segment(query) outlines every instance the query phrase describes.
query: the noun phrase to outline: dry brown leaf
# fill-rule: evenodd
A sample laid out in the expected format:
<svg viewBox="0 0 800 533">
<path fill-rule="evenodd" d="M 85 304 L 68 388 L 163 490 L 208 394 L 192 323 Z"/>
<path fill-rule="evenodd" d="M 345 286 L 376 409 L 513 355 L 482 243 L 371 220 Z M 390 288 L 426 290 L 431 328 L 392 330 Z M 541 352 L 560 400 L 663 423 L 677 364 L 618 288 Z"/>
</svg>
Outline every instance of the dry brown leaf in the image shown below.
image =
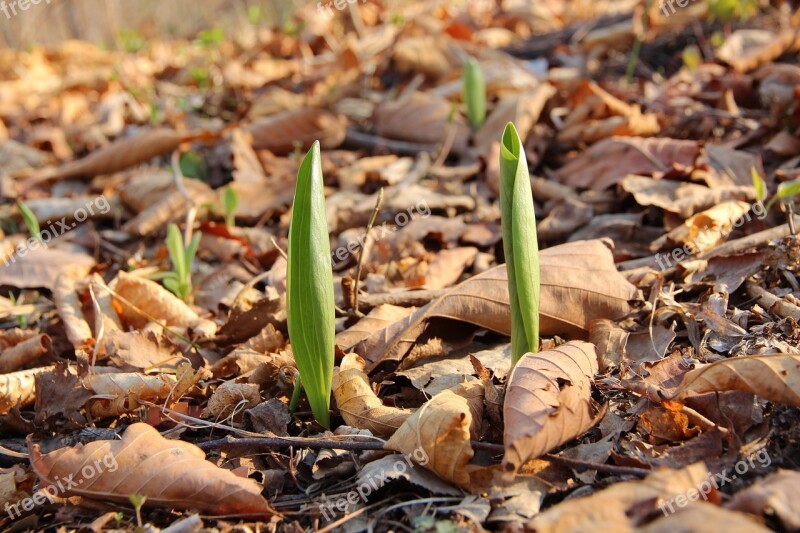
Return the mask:
<svg viewBox="0 0 800 533">
<path fill-rule="evenodd" d="M 319 140 L 322 149 L 335 149 L 345 140 L 347 121 L 346 117 L 316 108 L 301 108 L 258 119 L 243 129 L 252 135 L 252 148 L 257 149 L 267 149 L 277 155 L 285 155 L 295 149 L 295 143 L 299 143 L 303 151 L 307 150 L 315 140 Z"/>
<path fill-rule="evenodd" d="M 157 156 L 171 152 L 183 143 L 198 139 L 206 139 L 210 140 L 216 138 L 219 134 L 208 132 L 180 132 L 165 128 L 155 128 L 135 136 L 119 139 L 107 146 L 93 152 L 84 158 L 70 162 L 55 169 L 51 169 L 33 175 L 30 179 L 34 181 L 41 179 L 64 179 L 113 173 L 147 161 Z"/>
<path fill-rule="evenodd" d="M 572 187 L 587 188 L 598 191 L 617 184 L 628 174 L 649 175 L 658 177 L 673 169 L 683 170 L 691 168 L 700 152 L 699 142 L 694 141 L 678 140 L 665 138 L 612 137 L 596 143 L 556 171 L 556 175 L 560 182 Z"/>
<path fill-rule="evenodd" d="M 670 180 L 658 180 L 644 176 L 628 175 L 621 181 L 621 187 L 627 192 L 632 194 L 639 205 L 644 206 L 656 206 L 669 212 L 674 213 L 685 219 L 699 211 L 728 200 L 748 200 L 754 198 L 755 189 L 751 186 L 742 186 L 720 185 L 712 188 L 694 183 L 681 182 Z"/>
<path fill-rule="evenodd" d="M 800 38 L 795 29 L 788 28 L 778 33 L 773 29 L 739 29 L 726 38 L 724 44 L 716 50 L 716 57 L 729 64 L 737 71 L 742 73 L 750 71 L 779 57 L 791 48 L 800 48 Z"/>
<path fill-rule="evenodd" d="M 78 294 L 79 282 L 87 276 L 89 271 L 89 266 L 66 266 L 56 280 L 53 290 L 53 297 L 68 338 L 77 353 L 85 353 L 89 351 L 95 340 L 90 327 L 82 311 L 81 304 Z"/>
<path fill-rule="evenodd" d="M 140 399 L 163 399 L 167 397 L 177 382 L 175 377 L 167 374 L 155 375 L 148 375 L 137 373 L 112 373 L 108 374 L 93 374 L 83 378 L 83 384 L 96 394 L 104 396 L 108 399 L 115 398 L 123 398 L 133 394 Z"/>
<path fill-rule="evenodd" d="M 171 344 L 164 338 L 157 335 L 153 331 L 139 330 L 125 332 L 113 330 L 104 335 L 102 343 L 106 354 L 118 368 L 125 371 L 146 369 L 154 366 L 166 364 L 178 358 L 182 357 L 177 347 Z"/>
<path fill-rule="evenodd" d="M 377 134 L 389 138 L 434 145 L 442 143 L 448 134 L 448 130 L 451 126 L 456 128 L 455 137 L 452 150 L 456 153 L 462 153 L 466 148 L 470 132 L 469 127 L 461 116 L 457 116 L 450 121 L 452 105 L 447 99 L 420 92 L 414 92 L 395 101 L 381 103 L 374 109 L 373 122 Z"/>
<path fill-rule="evenodd" d="M 390 436 L 412 415 L 413 411 L 393 407 L 385 406 L 372 389 L 368 376 L 364 372 L 365 361 L 356 354 L 350 353 L 343 358 L 339 367 L 334 369 L 332 390 L 339 410 L 346 423 L 350 426 L 362 429 L 367 429 L 377 436 Z"/>
<path fill-rule="evenodd" d="M 679 385 L 666 395 L 668 399 L 675 400 L 685 399 L 688 395 L 737 390 L 750 392 L 767 400 L 800 407 L 800 355 L 792 354 L 774 354 L 731 358 L 700 366 L 685 373 Z"/>
<path fill-rule="evenodd" d="M 0 270 L 0 285 L 6 285 L 19 288 L 37 288 L 42 287 L 52 290 L 61 271 L 68 265 L 77 267 L 92 268 L 95 264 L 95 260 L 90 256 L 83 253 L 60 248 L 30 248 L 25 255 L 15 255 L 6 261 Z"/>
<path fill-rule="evenodd" d="M 745 512 L 758 516 L 766 516 L 777 519 L 786 531 L 800 531 L 800 511 L 796 503 L 796 491 L 800 481 L 800 472 L 780 469 L 765 478 L 758 481 L 748 488 L 735 494 L 733 500 L 725 506 L 729 509 Z"/>
<path fill-rule="evenodd" d="M 681 470 L 663 470 L 655 472 L 643 480 L 619 482 L 588 497 L 569 499 L 546 510 L 528 522 L 527 527 L 539 533 L 561 533 L 565 531 L 581 531 L 590 523 L 592 529 L 599 531 L 630 531 L 645 518 L 661 512 L 659 504 L 668 509 L 667 504 L 674 503 L 676 497 L 685 497 L 691 492 L 709 486 L 707 497 L 715 502 L 719 502 L 719 495 L 708 479 L 710 474 L 704 464 L 700 462 Z"/>
<path fill-rule="evenodd" d="M 336 335 L 336 343 L 343 351 L 347 351 L 359 342 L 367 338 L 375 331 L 385 327 L 402 319 L 407 316 L 416 309 L 391 305 L 387 304 L 383 304 L 374 308 L 364 317 L 351 327 L 341 332 Z"/>
<path fill-rule="evenodd" d="M 122 270 L 110 285 L 114 293 L 114 299 L 120 310 L 120 318 L 135 328 L 142 328 L 151 321 L 157 320 L 169 327 L 188 328 L 195 332 L 197 338 L 211 338 L 216 331 L 216 324 L 209 320 L 201 318 L 188 306 L 165 288 L 153 281 L 126 273 Z"/>
<path fill-rule="evenodd" d="M 51 338 L 45 334 L 38 334 L 17 344 L 11 348 L 5 349 L 0 355 L 0 374 L 7 374 L 35 361 L 50 351 L 52 344 Z"/>
<path fill-rule="evenodd" d="M 540 315 L 540 330 L 542 335 L 562 334 L 583 336 L 592 320 L 598 318 L 620 318 L 629 312 L 629 300 L 635 299 L 636 289 L 616 271 L 611 253 L 600 240 L 574 242 L 545 249 L 540 253 L 542 291 Z M 446 294 L 403 319 L 377 331 L 353 347 L 354 351 L 372 363 L 370 370 L 383 360 L 399 360 L 406 354 L 427 325 L 427 319 L 434 317 L 451 318 L 480 326 L 506 335 L 510 335 L 510 315 L 505 264 L 468 279 Z"/>
<path fill-rule="evenodd" d="M 651 243 L 651 251 L 662 249 L 667 243 L 675 243 L 683 247 L 684 251 L 681 255 L 688 253 L 694 255 L 711 249 L 728 236 L 734 228 L 742 225 L 750 209 L 750 204 L 740 201 L 726 201 L 693 216 L 667 234 Z M 678 260 L 673 250 L 672 256 Z"/>
<path fill-rule="evenodd" d="M 768 533 L 773 531 L 760 523 L 751 515 L 732 511 L 707 503 L 690 503 L 685 507 L 676 508 L 676 511 L 658 519 L 643 527 L 637 528 L 637 533 L 672 533 L 678 531 L 698 533 L 713 533 L 721 531 L 728 533 Z"/>
<path fill-rule="evenodd" d="M 470 486 L 470 477 L 467 465 L 474 453 L 470 441 L 470 429 L 473 417 L 468 400 L 448 389 L 438 394 L 416 411 L 394 434 L 384 447 L 411 456 L 418 462 L 444 479 L 465 488 Z"/>
<path fill-rule="evenodd" d="M 509 481 L 526 461 L 536 458 L 587 431 L 596 421 L 597 410 L 591 398 L 591 386 L 593 377 L 599 371 L 595 346 L 587 342 L 573 341 L 553 349 L 535 354 L 527 353 L 514 367 L 509 377 L 503 410 L 505 426 L 504 437 L 505 454 L 502 461 Z"/>
<path fill-rule="evenodd" d="M 71 448 L 64 448 L 42 455 L 38 444 L 28 441 L 31 463 L 45 488 L 55 485 L 62 479 L 74 479 L 74 484 L 58 495 L 76 496 L 128 504 L 130 495 L 135 494 L 148 497 L 144 505 L 190 509 L 199 509 L 212 514 L 241 514 L 268 517 L 276 514 L 261 494 L 262 487 L 250 479 L 242 478 L 205 460 L 205 453 L 194 445 L 183 441 L 165 439 L 153 427 L 143 423 L 135 423 L 127 428 L 119 440 L 101 440 Z M 87 465 L 94 467 L 87 471 Z"/>
<path fill-rule="evenodd" d="M 486 155 L 492 144 L 502 138 L 503 131 L 509 121 L 514 123 L 520 138 L 524 141 L 533 127 L 538 121 L 546 103 L 556 92 L 555 88 L 548 84 L 539 84 L 533 91 L 498 102 L 483 124 L 474 135 L 473 142 L 479 153 Z"/>
<path fill-rule="evenodd" d="M 204 416 L 211 416 L 217 420 L 223 420 L 228 418 L 231 414 L 243 412 L 244 410 L 253 408 L 261 402 L 261 398 L 258 385 L 249 383 L 237 383 L 229 381 L 221 384 L 215 391 L 208 402 Z"/>
<path fill-rule="evenodd" d="M 14 407 L 20 407 L 32 404 L 36 398 L 35 380 L 37 375 L 45 373 L 53 370 L 52 366 L 14 372 L 6 374 L 0 374 L 0 415 L 6 414 Z"/>
</svg>

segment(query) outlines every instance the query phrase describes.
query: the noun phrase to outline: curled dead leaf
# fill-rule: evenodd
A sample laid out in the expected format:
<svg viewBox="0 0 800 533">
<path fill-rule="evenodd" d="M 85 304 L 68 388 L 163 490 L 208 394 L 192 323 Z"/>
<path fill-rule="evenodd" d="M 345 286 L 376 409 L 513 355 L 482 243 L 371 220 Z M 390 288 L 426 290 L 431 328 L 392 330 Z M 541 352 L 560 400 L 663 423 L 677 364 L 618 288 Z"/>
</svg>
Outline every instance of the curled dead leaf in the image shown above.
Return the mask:
<svg viewBox="0 0 800 533">
<path fill-rule="evenodd" d="M 413 411 L 393 407 L 385 406 L 372 389 L 368 376 L 364 373 L 365 361 L 356 354 L 350 353 L 343 358 L 340 366 L 334 369 L 333 380 L 333 391 L 339 411 L 348 425 L 361 429 L 368 429 L 374 434 L 380 436 L 390 436 L 412 415 Z"/>
<path fill-rule="evenodd" d="M 71 448 L 64 448 L 42 455 L 38 444 L 28 441 L 31 463 L 44 488 L 54 486 L 60 496 L 77 496 L 128 504 L 130 495 L 147 496 L 146 505 L 202 510 L 212 514 L 243 514 L 267 517 L 277 514 L 261 495 L 261 487 L 253 480 L 240 477 L 205 460 L 204 452 L 192 444 L 182 441 L 165 439 L 153 427 L 143 423 L 137 423 L 128 427 L 119 440 L 100 440 Z M 70 479 L 75 482 L 63 489 L 64 479 Z"/>
<path fill-rule="evenodd" d="M 595 346 L 586 342 L 574 341 L 537 354 L 528 353 L 519 361 L 510 374 L 504 404 L 504 416 L 505 424 L 504 439 L 505 453 L 503 461 L 507 479 L 511 479 L 524 463 L 541 455 L 587 431 L 596 421 L 597 410 L 591 398 L 591 386 L 593 377 L 599 371 Z"/>
</svg>

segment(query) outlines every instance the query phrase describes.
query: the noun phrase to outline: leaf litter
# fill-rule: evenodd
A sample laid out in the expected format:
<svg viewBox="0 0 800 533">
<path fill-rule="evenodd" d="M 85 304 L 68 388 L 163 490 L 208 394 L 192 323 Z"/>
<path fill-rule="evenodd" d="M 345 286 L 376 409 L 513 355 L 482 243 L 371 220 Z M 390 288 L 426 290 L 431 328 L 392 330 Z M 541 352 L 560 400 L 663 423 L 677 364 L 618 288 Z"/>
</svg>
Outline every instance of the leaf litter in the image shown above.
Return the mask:
<svg viewBox="0 0 800 533">
<path fill-rule="evenodd" d="M 629 1 L 585 4 L 556 0 L 516 5 L 360 2 L 336 13 L 298 7 L 282 29 L 242 20 L 241 31 L 204 30 L 193 39 L 155 39 L 134 52 L 70 40 L 49 49 L 36 45 L 0 51 L 0 186 L 2 193 L 0 380 L 0 504 L 7 510 L 0 527 L 36 530 L 270 530 L 481 531 L 485 529 L 703 531 L 709 526 L 751 531 L 798 530 L 800 521 L 790 498 L 800 470 L 800 315 L 794 181 L 800 177 L 800 20 L 789 2 L 695 2 L 669 13 L 669 4 Z M 336 304 L 336 354 L 329 431 L 315 423 L 306 399 L 290 415 L 289 402 L 299 375 L 287 331 L 285 249 L 300 155 L 320 142 Z M 528 159 L 541 253 L 541 349 L 510 368 L 510 308 L 500 229 L 500 136 L 509 120 L 516 125 Z M 185 240 L 202 233 L 191 271 L 193 293 L 181 300 L 165 276 L 174 266 L 164 239 L 172 222 Z M 466 65 L 484 71 L 486 121 L 469 123 L 461 88 Z M 31 236 L 23 212 L 51 231 Z"/>
</svg>

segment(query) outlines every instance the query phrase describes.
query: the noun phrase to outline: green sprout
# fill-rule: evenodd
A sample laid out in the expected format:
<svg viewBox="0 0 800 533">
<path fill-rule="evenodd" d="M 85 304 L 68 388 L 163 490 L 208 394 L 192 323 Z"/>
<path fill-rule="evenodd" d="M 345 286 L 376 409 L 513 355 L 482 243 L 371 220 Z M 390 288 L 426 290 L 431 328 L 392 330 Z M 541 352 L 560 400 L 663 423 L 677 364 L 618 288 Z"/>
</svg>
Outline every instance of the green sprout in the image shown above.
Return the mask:
<svg viewBox="0 0 800 533">
<path fill-rule="evenodd" d="M 234 188 L 229 184 L 224 190 L 222 196 L 222 202 L 225 215 L 225 223 L 227 227 L 231 228 L 235 226 L 235 214 L 239 201 L 238 194 Z"/>
<path fill-rule="evenodd" d="M 709 13 L 713 19 L 727 24 L 736 19 L 743 21 L 758 12 L 758 0 L 709 0 L 708 5 Z"/>
<path fill-rule="evenodd" d="M 188 245 L 184 245 L 184 240 L 177 225 L 172 223 L 168 225 L 166 243 L 173 267 L 172 271 L 164 273 L 160 276 L 163 280 L 164 286 L 183 300 L 187 300 L 192 293 L 191 266 L 197 251 L 202 232 L 195 233 Z"/>
<path fill-rule="evenodd" d="M 463 97 L 466 103 L 467 109 L 467 115 L 473 130 L 477 130 L 484 122 L 486 115 L 486 89 L 484 75 L 479 62 L 473 58 L 471 56 L 465 65 L 463 75 Z"/>
<path fill-rule="evenodd" d="M 40 233 L 40 226 L 38 220 L 33 212 L 23 201 L 19 200 L 17 206 L 30 235 L 36 239 L 41 243 L 42 241 Z"/>
<path fill-rule="evenodd" d="M 143 528 L 141 514 L 141 510 L 148 497 L 139 495 L 133 494 L 129 496 L 129 500 L 134 507 L 136 515 L 137 523 L 137 529 L 142 530 Z"/>
<path fill-rule="evenodd" d="M 756 201 L 763 202 L 767 197 L 767 191 L 766 184 L 764 180 L 759 174 L 755 168 L 751 166 L 751 176 L 756 193 Z"/>
<path fill-rule="evenodd" d="M 289 232 L 286 294 L 288 327 L 289 337 L 300 376 L 295 388 L 303 387 L 315 418 L 324 427 L 330 427 L 329 411 L 334 361 L 335 321 L 335 310 L 330 245 L 325 202 L 319 142 L 317 140 L 306 154 L 298 171 Z"/>
<path fill-rule="evenodd" d="M 511 313 L 512 366 L 526 353 L 538 351 L 539 343 L 540 270 L 536 223 L 529 172 L 521 140 L 513 124 L 508 122 L 503 134 L 500 158 L 500 199 L 503 246 L 506 261 Z"/>
</svg>

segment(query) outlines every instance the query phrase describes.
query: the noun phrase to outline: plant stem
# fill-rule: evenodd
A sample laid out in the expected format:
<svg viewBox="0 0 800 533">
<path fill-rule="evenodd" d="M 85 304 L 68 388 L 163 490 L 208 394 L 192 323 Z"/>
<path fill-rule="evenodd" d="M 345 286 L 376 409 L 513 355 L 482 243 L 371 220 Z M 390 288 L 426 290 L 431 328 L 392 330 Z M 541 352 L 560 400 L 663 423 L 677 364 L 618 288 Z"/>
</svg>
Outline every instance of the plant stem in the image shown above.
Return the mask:
<svg viewBox="0 0 800 533">
<path fill-rule="evenodd" d="M 298 375 L 295 382 L 291 399 L 289 405 L 288 409 L 290 415 L 293 415 L 297 408 L 299 402 L 302 389 L 302 383 L 299 375 Z"/>
</svg>

